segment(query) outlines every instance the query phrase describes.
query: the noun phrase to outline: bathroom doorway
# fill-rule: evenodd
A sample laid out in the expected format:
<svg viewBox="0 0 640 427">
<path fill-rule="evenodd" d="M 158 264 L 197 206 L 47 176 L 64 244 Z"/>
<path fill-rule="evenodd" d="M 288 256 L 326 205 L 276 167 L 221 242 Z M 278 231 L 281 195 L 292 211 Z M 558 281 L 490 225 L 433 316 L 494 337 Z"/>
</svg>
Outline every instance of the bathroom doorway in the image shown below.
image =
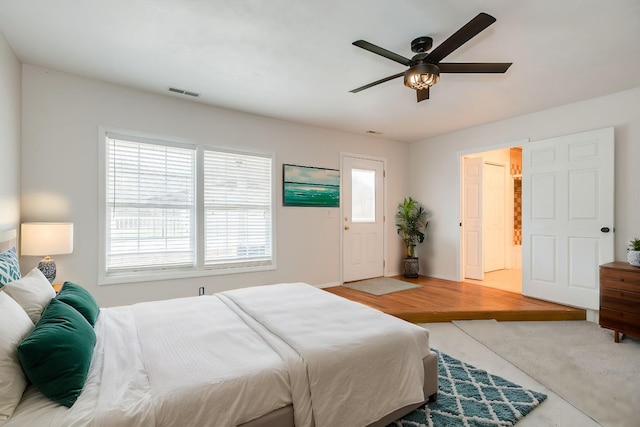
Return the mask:
<svg viewBox="0 0 640 427">
<path fill-rule="evenodd" d="M 461 189 L 462 226 L 461 259 L 463 281 L 521 294 L 522 289 L 522 151 L 521 145 L 493 150 L 461 155 L 462 184 Z"/>
</svg>

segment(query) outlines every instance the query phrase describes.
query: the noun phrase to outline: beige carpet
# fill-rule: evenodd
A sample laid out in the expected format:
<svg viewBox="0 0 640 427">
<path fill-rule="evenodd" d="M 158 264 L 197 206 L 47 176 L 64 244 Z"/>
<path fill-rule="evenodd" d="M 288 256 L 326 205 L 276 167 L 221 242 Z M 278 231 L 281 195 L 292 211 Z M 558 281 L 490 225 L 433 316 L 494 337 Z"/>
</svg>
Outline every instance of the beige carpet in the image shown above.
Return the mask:
<svg viewBox="0 0 640 427">
<path fill-rule="evenodd" d="M 378 296 L 400 291 L 417 288 L 421 286 L 388 277 L 381 277 L 379 278 L 375 278 L 352 282 L 344 283 L 343 286 L 352 289 Z"/>
<path fill-rule="evenodd" d="M 453 321 L 457 327 L 524 371 L 604 426 L 628 427 L 640 425 L 640 339 L 626 336 L 619 344 L 614 343 L 612 331 L 600 328 L 597 324 L 583 321 L 531 322 L 498 322 L 494 320 Z"/>
</svg>

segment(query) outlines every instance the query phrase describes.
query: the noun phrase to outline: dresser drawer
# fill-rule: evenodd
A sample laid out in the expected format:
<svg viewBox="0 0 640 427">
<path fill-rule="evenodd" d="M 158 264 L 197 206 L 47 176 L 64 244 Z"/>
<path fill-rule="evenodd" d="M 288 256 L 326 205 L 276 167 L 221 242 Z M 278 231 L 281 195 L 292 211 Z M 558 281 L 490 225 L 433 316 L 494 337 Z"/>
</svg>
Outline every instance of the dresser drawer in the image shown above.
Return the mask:
<svg viewBox="0 0 640 427">
<path fill-rule="evenodd" d="M 607 309 L 601 308 L 599 315 L 599 322 L 602 327 L 608 328 L 635 336 L 640 338 L 640 315 L 632 314 L 624 312 L 620 312 Z"/>
<path fill-rule="evenodd" d="M 612 289 L 617 289 L 635 292 L 640 292 L 640 268 L 638 272 L 608 269 L 602 268 L 600 272 L 600 286 Z"/>
<path fill-rule="evenodd" d="M 602 288 L 600 294 L 600 305 L 601 309 L 608 309 L 640 315 L 640 293 L 617 290 L 612 289 Z"/>
<path fill-rule="evenodd" d="M 600 266 L 600 301 L 599 322 L 601 326 L 615 331 L 615 342 L 619 342 L 619 332 L 640 337 L 640 269 L 619 261 L 605 264 Z"/>
<path fill-rule="evenodd" d="M 611 279 L 618 281 L 633 282 L 637 283 L 640 282 L 640 267 L 631 267 L 623 269 L 607 268 L 600 268 L 600 277 Z"/>
</svg>

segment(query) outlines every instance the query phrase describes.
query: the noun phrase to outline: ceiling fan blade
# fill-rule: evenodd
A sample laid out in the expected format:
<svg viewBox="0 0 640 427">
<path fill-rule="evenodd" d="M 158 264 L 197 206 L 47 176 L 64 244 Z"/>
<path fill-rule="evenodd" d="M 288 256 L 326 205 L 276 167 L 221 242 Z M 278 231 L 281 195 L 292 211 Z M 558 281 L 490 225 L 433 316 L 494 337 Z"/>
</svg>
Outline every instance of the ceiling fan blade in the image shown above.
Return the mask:
<svg viewBox="0 0 640 427">
<path fill-rule="evenodd" d="M 417 102 L 421 102 L 421 101 L 429 99 L 429 88 L 427 87 L 428 88 L 417 90 L 416 89 L 417 98 Z"/>
<path fill-rule="evenodd" d="M 395 53 L 363 40 L 358 40 L 352 43 L 353 45 L 361 48 L 384 57 L 386 58 L 407 66 L 411 66 L 411 60 Z"/>
<path fill-rule="evenodd" d="M 505 73 L 512 63 L 438 63 L 438 67 L 441 73 Z"/>
<path fill-rule="evenodd" d="M 437 64 L 448 55 L 485 29 L 497 20 L 493 17 L 485 13 L 480 13 L 474 18 L 462 27 L 427 55 L 426 61 L 428 62 Z"/>
<path fill-rule="evenodd" d="M 404 75 L 404 71 L 400 73 L 396 74 L 379 80 L 366 85 L 355 89 L 350 91 L 352 93 L 356 93 L 374 86 L 388 81 L 402 76 Z"/>
</svg>

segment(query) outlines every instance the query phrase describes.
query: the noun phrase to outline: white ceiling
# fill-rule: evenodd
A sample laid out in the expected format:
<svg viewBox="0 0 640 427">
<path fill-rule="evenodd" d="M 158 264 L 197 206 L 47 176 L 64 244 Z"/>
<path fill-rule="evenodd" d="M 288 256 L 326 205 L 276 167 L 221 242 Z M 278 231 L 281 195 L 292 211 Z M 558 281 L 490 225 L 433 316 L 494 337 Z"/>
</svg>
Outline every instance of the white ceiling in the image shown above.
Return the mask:
<svg viewBox="0 0 640 427">
<path fill-rule="evenodd" d="M 22 63 L 42 66 L 159 93 L 190 99 L 167 91 L 169 86 L 201 93 L 200 102 L 246 112 L 360 134 L 370 129 L 382 133 L 383 138 L 410 142 L 483 123 L 533 112 L 640 86 L 640 0 L 476 0 L 17 0 L 0 0 L 0 29 Z M 423 34 L 434 38 L 434 48 L 481 11 L 497 17 L 497 22 L 447 57 L 444 62 L 514 62 L 505 75 L 443 74 L 439 83 L 430 90 L 431 99 L 416 104 L 415 92 L 403 86 L 401 77 L 353 95 L 349 90 L 404 70 L 404 66 L 351 45 L 360 38 L 410 58 L 410 41 Z"/>
</svg>

